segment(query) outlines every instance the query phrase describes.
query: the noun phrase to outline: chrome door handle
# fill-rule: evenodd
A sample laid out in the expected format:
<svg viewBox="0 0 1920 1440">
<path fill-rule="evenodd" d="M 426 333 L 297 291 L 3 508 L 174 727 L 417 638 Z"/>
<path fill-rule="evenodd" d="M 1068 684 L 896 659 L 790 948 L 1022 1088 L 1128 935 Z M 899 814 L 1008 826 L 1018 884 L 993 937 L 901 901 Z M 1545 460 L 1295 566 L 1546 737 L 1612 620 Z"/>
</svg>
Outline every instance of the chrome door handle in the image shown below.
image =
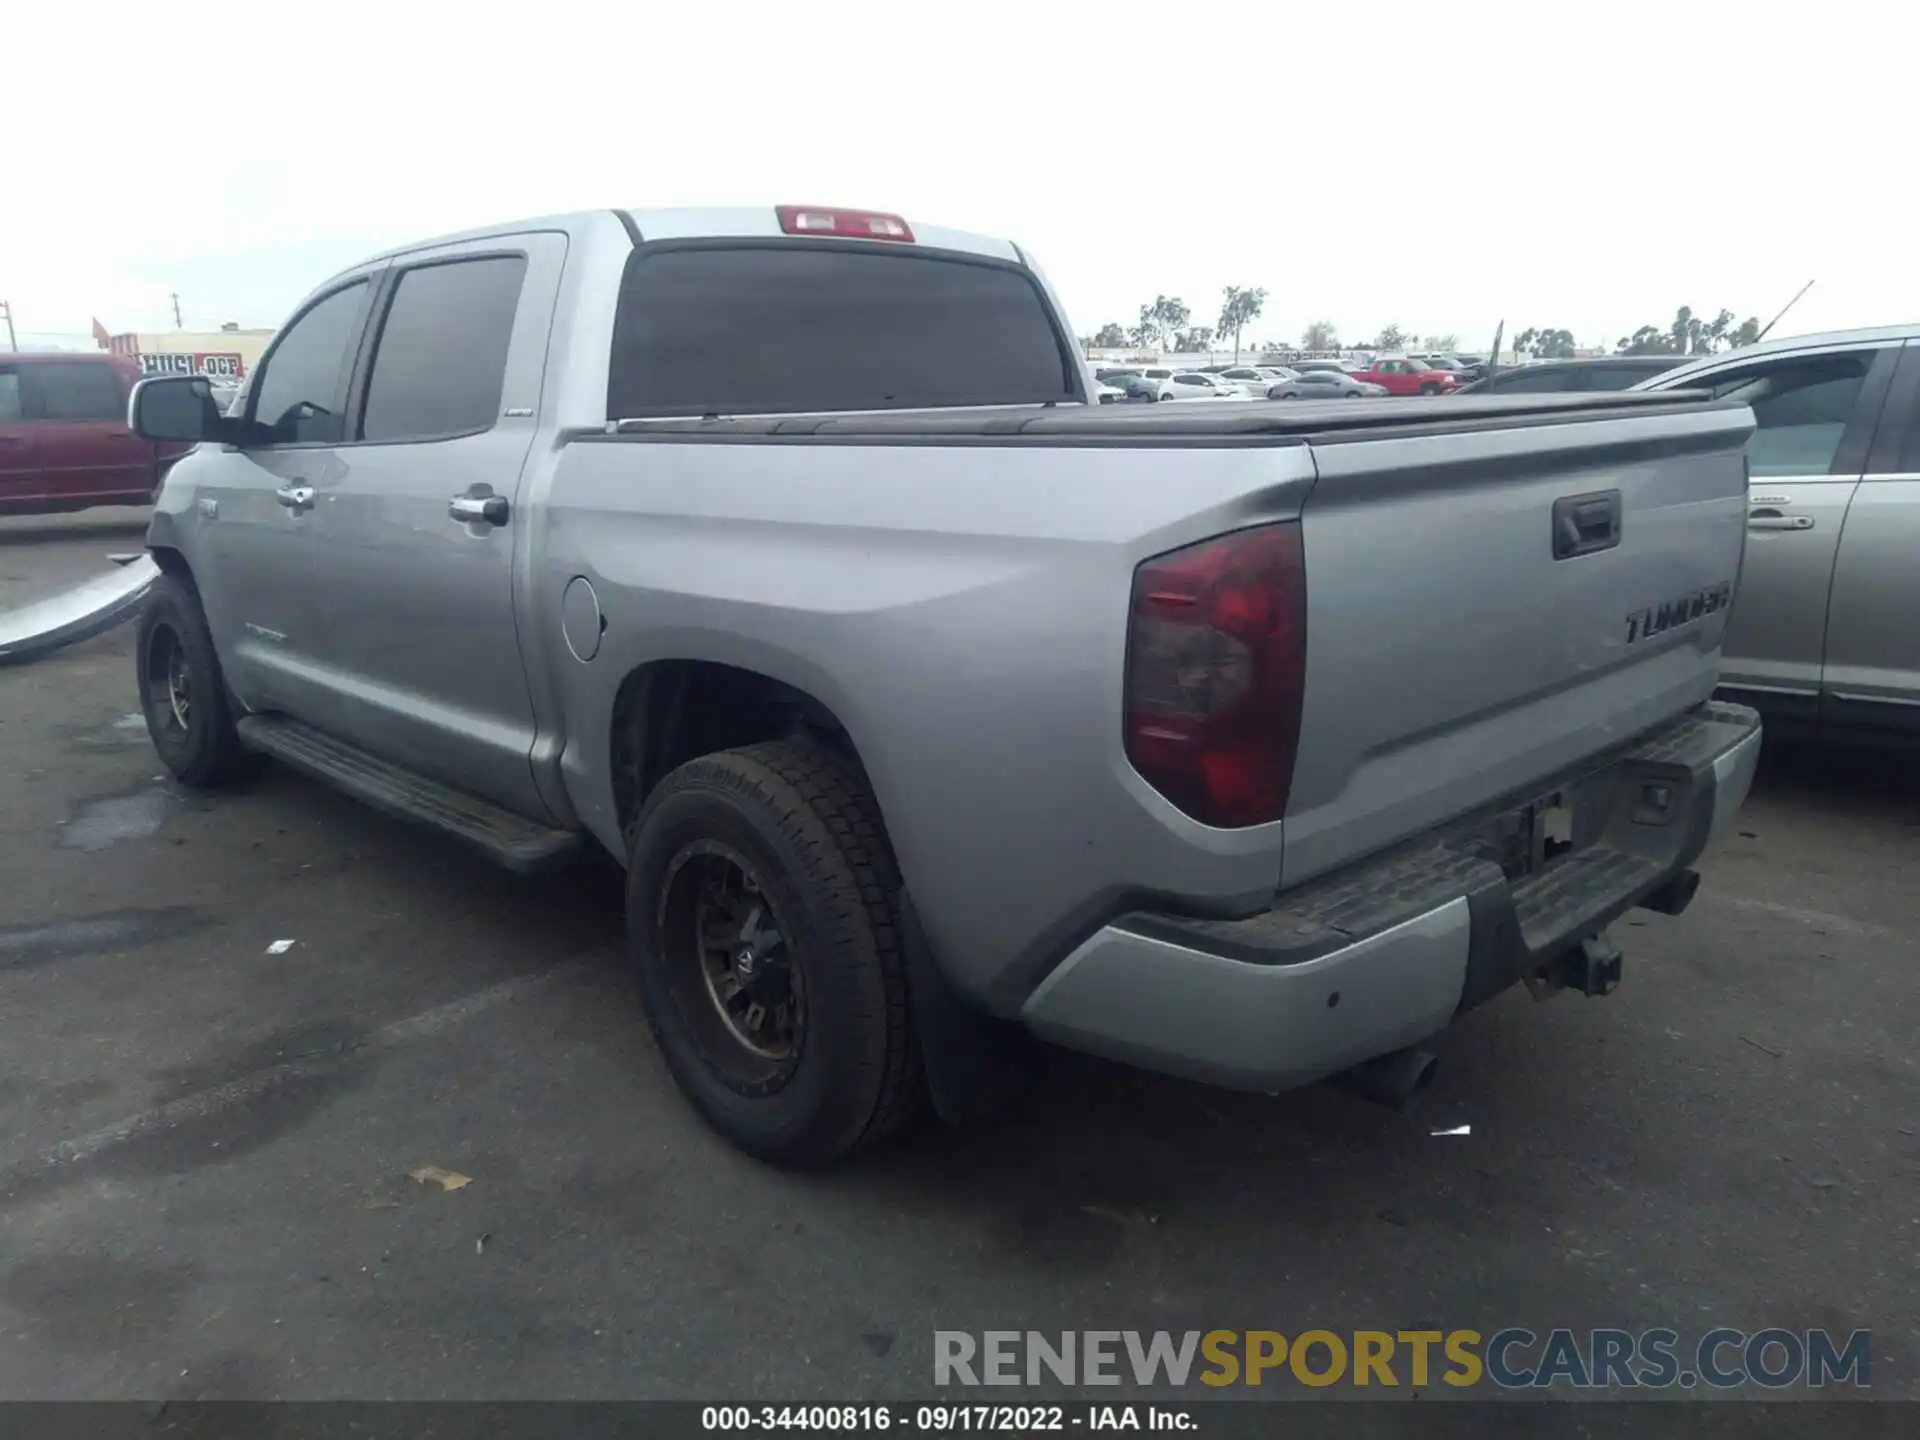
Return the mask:
<svg viewBox="0 0 1920 1440">
<path fill-rule="evenodd" d="M 458 521 L 498 526 L 506 524 L 511 510 L 506 497 L 495 495 L 482 496 L 462 495 L 453 497 L 449 504 L 449 516 Z"/>
<path fill-rule="evenodd" d="M 1754 511 L 1748 516 L 1747 525 L 1748 530 L 1779 531 L 1802 531 L 1814 528 L 1814 517 L 1802 515 L 1794 516 L 1783 515 L 1776 511 Z"/>
<path fill-rule="evenodd" d="M 315 502 L 315 492 L 311 486 L 286 486 L 275 491 L 275 498 L 280 505 L 296 512 L 311 509 Z"/>
</svg>

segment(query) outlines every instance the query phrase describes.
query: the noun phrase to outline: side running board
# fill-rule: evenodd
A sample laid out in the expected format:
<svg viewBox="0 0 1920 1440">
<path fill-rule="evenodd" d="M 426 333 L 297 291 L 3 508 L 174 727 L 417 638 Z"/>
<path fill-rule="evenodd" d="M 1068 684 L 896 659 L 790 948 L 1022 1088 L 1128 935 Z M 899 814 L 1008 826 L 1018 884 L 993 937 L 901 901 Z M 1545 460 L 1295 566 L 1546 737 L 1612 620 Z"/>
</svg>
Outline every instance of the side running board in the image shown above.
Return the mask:
<svg viewBox="0 0 1920 1440">
<path fill-rule="evenodd" d="M 400 768 L 283 715 L 259 714 L 240 718 L 236 728 L 244 743 L 393 817 L 438 829 L 514 872 L 529 873 L 557 868 L 574 858 L 582 847 L 582 833 L 549 827 L 448 786 Z"/>
</svg>

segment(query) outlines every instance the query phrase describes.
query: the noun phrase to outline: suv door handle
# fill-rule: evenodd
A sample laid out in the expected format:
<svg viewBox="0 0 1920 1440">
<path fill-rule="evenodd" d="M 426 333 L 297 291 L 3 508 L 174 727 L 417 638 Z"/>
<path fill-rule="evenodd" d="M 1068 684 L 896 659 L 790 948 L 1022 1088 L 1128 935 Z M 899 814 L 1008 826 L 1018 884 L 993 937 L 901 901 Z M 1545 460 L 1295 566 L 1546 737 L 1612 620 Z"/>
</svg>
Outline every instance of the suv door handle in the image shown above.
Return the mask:
<svg viewBox="0 0 1920 1440">
<path fill-rule="evenodd" d="M 1752 510 L 1747 521 L 1747 529 L 1752 530 L 1775 531 L 1804 531 L 1814 527 L 1814 517 L 1803 515 L 1789 516 L 1772 509 Z"/>
<path fill-rule="evenodd" d="M 449 504 L 449 516 L 458 521 L 499 526 L 507 523 L 511 511 L 507 497 L 495 495 L 483 496 L 461 495 L 452 498 Z"/>
<path fill-rule="evenodd" d="M 309 486 L 286 486 L 275 491 L 275 498 L 280 505 L 296 512 L 311 509 L 314 504 L 314 489 Z"/>
</svg>

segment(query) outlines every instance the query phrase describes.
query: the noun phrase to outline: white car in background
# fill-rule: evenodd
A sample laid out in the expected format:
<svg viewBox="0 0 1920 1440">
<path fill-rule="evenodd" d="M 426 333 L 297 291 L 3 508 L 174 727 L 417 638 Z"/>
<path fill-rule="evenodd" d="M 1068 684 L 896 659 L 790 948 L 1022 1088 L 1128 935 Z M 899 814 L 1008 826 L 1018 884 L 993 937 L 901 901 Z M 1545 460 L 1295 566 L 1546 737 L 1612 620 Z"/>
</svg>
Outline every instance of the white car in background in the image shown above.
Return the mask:
<svg viewBox="0 0 1920 1440">
<path fill-rule="evenodd" d="M 1254 398 L 1238 385 L 1220 375 L 1198 371 L 1192 372 L 1174 372 L 1161 398 L 1172 400 L 1246 400 Z"/>
<path fill-rule="evenodd" d="M 1294 372 L 1284 367 L 1274 366 L 1245 366 L 1232 368 L 1219 372 L 1219 377 L 1233 384 L 1250 398 L 1265 399 L 1273 386 L 1294 378 Z"/>
</svg>

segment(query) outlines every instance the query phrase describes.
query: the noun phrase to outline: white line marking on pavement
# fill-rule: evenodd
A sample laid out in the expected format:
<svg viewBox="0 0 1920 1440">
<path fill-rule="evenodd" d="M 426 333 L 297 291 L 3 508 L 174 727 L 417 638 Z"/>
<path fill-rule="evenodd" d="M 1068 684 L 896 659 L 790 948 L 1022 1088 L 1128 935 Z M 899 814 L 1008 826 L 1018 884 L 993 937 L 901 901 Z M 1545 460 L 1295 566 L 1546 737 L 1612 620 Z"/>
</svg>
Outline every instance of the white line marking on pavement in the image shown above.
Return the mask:
<svg viewBox="0 0 1920 1440">
<path fill-rule="evenodd" d="M 330 1070 L 358 1055 L 394 1049 L 402 1044 L 450 1030 L 498 1006 L 524 998 L 582 972 L 589 962 L 578 959 L 507 981 L 374 1030 L 352 1046 L 263 1068 L 222 1084 L 168 1102 L 54 1146 L 20 1166 L 0 1171 L 0 1194 L 9 1192 L 26 1180 L 87 1159 L 131 1140 L 241 1104 L 284 1084 Z"/>
<path fill-rule="evenodd" d="M 1887 927 L 1824 912 L 1768 901 L 1732 896 L 1709 889 L 1704 892 L 1711 900 L 1733 908 L 1769 915 L 1803 924 L 1811 928 L 1861 936 L 1885 936 L 1893 932 Z"/>
</svg>

